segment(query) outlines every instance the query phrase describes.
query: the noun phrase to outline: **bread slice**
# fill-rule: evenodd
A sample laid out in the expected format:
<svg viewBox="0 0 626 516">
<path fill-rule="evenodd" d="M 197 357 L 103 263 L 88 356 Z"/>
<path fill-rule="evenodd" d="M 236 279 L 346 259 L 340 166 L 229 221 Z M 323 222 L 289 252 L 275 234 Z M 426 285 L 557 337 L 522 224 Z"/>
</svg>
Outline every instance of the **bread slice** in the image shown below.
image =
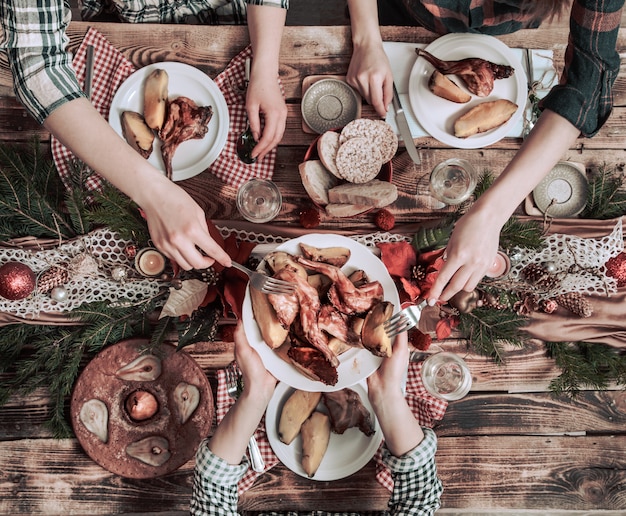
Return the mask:
<svg viewBox="0 0 626 516">
<path fill-rule="evenodd" d="M 355 216 L 371 209 L 372 207 L 368 205 L 342 204 L 344 203 L 330 203 L 325 206 L 326 215 L 339 218 Z"/>
<path fill-rule="evenodd" d="M 299 164 L 299 170 L 303 186 L 314 203 L 323 206 L 329 204 L 328 191 L 339 184 L 340 180 L 328 171 L 324 166 L 320 160 L 309 160 Z"/>
<path fill-rule="evenodd" d="M 397 188 L 394 184 L 376 179 L 361 184 L 345 183 L 331 188 L 328 192 L 329 203 L 349 204 L 367 206 L 371 208 L 380 208 L 388 205 L 394 202 L 398 196 L 398 192 Z"/>
<path fill-rule="evenodd" d="M 340 143 L 339 142 L 340 134 L 334 131 L 327 131 L 320 136 L 317 142 L 317 149 L 319 158 L 324 166 L 334 175 L 340 179 L 343 179 L 338 171 L 335 160 Z"/>
</svg>

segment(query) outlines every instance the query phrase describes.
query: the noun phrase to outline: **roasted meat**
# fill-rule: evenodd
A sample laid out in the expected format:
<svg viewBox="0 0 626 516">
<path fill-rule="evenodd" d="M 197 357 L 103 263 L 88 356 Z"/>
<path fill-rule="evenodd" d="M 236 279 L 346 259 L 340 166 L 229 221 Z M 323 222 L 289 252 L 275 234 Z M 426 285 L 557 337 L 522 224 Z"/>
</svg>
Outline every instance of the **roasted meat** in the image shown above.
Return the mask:
<svg viewBox="0 0 626 516">
<path fill-rule="evenodd" d="M 449 61 L 441 60 L 423 49 L 415 48 L 417 55 L 423 57 L 442 74 L 455 74 L 463 81 L 470 92 L 480 97 L 486 97 L 492 92 L 495 79 L 501 79 L 510 77 L 514 72 L 512 66 L 496 64 L 480 58 L 467 58 L 456 61 Z"/>
<path fill-rule="evenodd" d="M 331 364 L 321 351 L 315 348 L 303 346 L 298 346 L 292 345 L 287 352 L 288 357 L 292 360 L 292 364 L 314 379 L 322 382 L 327 385 L 336 385 L 338 378 L 338 373 L 336 367 Z"/>
<path fill-rule="evenodd" d="M 373 435 L 375 431 L 374 425 L 371 414 L 363 404 L 359 394 L 353 390 L 348 388 L 343 389 L 335 392 L 326 392 L 322 394 L 322 399 L 329 413 L 332 431 L 339 434 L 343 434 L 348 428 L 356 427 L 367 436 Z"/>
<path fill-rule="evenodd" d="M 334 307 L 330 305 L 323 305 L 320 310 L 318 317 L 318 326 L 323 330 L 347 344 L 354 347 L 362 347 L 360 336 L 354 330 L 350 325 L 348 317 L 340 312 Z"/>
<path fill-rule="evenodd" d="M 202 139 L 208 131 L 208 126 L 213 114 L 213 110 L 211 106 L 199 106 L 192 100 L 184 96 L 180 96 L 169 101 L 167 105 L 167 115 L 164 123 L 158 134 L 161 141 L 161 151 L 167 177 L 172 179 L 172 162 L 173 156 L 178 146 L 185 141 L 193 139 Z"/>
</svg>

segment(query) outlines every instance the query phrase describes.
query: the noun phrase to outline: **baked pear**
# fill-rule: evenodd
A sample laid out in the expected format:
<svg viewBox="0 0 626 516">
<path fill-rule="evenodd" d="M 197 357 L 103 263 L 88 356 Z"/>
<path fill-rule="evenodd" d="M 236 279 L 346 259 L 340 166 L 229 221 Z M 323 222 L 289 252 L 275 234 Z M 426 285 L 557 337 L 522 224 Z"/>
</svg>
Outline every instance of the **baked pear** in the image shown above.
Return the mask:
<svg viewBox="0 0 626 516">
<path fill-rule="evenodd" d="M 257 322 L 262 337 L 265 342 L 270 348 L 275 349 L 281 346 L 287 338 L 288 334 L 288 330 L 282 326 L 275 311 L 266 294 L 255 288 L 250 287 L 250 298 L 255 321 Z"/>
<path fill-rule="evenodd" d="M 343 247 L 335 247 L 319 248 L 302 243 L 300 243 L 299 246 L 303 256 L 308 259 L 313 261 L 327 263 L 339 267 L 343 267 L 349 259 L 351 255 L 350 249 Z"/>
<path fill-rule="evenodd" d="M 286 444 L 290 444 L 300 432 L 303 424 L 314 411 L 321 399 L 321 393 L 304 391 L 296 389 L 287 400 L 283 406 L 279 422 L 278 434 L 281 441 Z"/>
<path fill-rule="evenodd" d="M 302 443 L 302 456 L 301 463 L 304 470 L 309 477 L 313 477 L 318 469 L 329 444 L 331 428 L 330 420 L 328 416 L 321 412 L 315 411 L 311 415 L 303 424 L 301 429 Z"/>
<path fill-rule="evenodd" d="M 158 131 L 163 127 L 165 121 L 168 96 L 168 87 L 169 77 L 165 70 L 157 68 L 148 75 L 144 83 L 144 117 L 148 126 L 152 129 Z"/>
<path fill-rule="evenodd" d="M 373 306 L 366 316 L 361 329 L 361 338 L 363 346 L 376 356 L 385 357 L 392 357 L 392 342 L 385 332 L 383 324 L 392 316 L 393 310 L 393 304 L 387 301 L 383 301 Z"/>
<path fill-rule="evenodd" d="M 506 99 L 498 99 L 500 100 L 483 102 L 477 105 L 458 118 L 454 124 L 454 135 L 459 138 L 464 138 L 496 128 L 507 122 L 519 107 L 516 104 Z"/>
<path fill-rule="evenodd" d="M 468 103 L 471 99 L 471 95 L 464 91 L 453 81 L 437 70 L 434 70 L 429 80 L 428 86 L 431 92 L 440 97 L 456 103 Z"/>
<path fill-rule="evenodd" d="M 155 134 L 146 123 L 144 117 L 139 113 L 132 111 L 124 111 L 121 116 L 122 133 L 127 143 L 147 160 L 153 151 L 153 143 L 155 138 Z"/>
</svg>

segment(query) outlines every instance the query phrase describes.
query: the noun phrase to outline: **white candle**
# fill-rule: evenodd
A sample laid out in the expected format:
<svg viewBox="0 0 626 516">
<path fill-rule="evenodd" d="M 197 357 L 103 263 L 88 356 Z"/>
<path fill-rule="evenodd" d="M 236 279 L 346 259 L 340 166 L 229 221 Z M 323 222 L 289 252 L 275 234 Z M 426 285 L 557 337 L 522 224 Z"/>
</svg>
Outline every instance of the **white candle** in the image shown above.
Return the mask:
<svg viewBox="0 0 626 516">
<path fill-rule="evenodd" d="M 135 266 L 139 273 L 145 276 L 151 277 L 160 275 L 164 271 L 166 263 L 165 256 L 155 249 L 151 248 L 145 248 L 138 253 L 135 260 Z"/>
<path fill-rule="evenodd" d="M 494 278 L 500 277 L 509 272 L 510 262 L 508 257 L 503 252 L 499 251 L 495 257 L 493 263 L 489 268 L 486 274 L 487 277 Z"/>
</svg>

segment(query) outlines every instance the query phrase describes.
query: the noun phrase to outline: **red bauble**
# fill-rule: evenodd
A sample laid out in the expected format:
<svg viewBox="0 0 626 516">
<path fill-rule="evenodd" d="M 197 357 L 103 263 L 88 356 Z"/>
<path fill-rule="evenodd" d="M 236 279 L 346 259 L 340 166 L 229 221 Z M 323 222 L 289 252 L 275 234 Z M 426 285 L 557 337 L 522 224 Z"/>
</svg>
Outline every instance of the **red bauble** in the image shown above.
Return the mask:
<svg viewBox="0 0 626 516">
<path fill-rule="evenodd" d="M 36 283 L 36 277 L 33 271 L 26 265 L 19 262 L 12 261 L 4 264 L 0 268 L 0 297 L 12 300 L 18 300 L 28 297 L 34 291 Z"/>
<path fill-rule="evenodd" d="M 606 263 L 607 275 L 616 279 L 617 281 L 617 286 L 620 287 L 626 286 L 626 253 L 623 252 L 618 255 L 609 259 Z"/>
</svg>

